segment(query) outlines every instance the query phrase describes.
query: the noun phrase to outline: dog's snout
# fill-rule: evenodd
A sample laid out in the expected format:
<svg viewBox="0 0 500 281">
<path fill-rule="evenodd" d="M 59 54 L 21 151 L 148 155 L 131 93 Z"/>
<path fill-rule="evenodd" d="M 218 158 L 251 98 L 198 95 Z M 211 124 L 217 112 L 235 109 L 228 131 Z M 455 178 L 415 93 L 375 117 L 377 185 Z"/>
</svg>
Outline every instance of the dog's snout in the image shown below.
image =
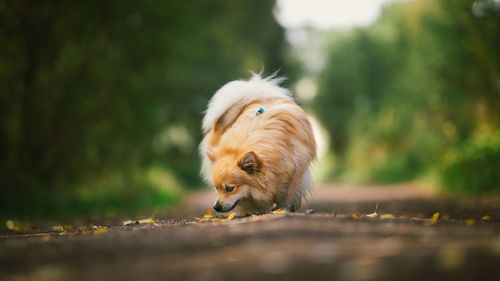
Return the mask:
<svg viewBox="0 0 500 281">
<path fill-rule="evenodd" d="M 217 201 L 213 208 L 217 211 L 219 212 L 222 211 L 222 205 Z"/>
</svg>

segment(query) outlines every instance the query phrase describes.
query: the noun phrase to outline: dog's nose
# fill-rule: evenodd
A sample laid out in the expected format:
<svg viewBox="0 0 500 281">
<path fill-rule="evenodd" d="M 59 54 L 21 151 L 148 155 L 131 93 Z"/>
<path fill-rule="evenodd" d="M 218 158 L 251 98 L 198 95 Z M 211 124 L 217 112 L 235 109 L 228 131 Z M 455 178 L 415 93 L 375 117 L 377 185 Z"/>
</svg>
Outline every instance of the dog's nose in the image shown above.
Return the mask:
<svg viewBox="0 0 500 281">
<path fill-rule="evenodd" d="M 222 209 L 222 205 L 218 202 L 217 201 L 213 208 L 217 211 L 220 212 Z"/>
</svg>

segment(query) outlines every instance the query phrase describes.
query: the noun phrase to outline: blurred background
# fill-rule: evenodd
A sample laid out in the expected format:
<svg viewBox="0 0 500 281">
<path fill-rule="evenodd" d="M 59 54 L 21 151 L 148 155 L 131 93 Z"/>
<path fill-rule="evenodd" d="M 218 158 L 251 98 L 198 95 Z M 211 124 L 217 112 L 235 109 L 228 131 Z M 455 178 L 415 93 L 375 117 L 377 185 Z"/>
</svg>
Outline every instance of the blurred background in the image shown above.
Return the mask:
<svg viewBox="0 0 500 281">
<path fill-rule="evenodd" d="M 338 181 L 354 183 L 383 183 L 420 182 L 448 191 L 472 194 L 500 191 L 500 0 L 332 0 L 172 1 L 16 1 L 0 0 L 0 218 L 46 218 L 137 213 L 173 206 L 187 193 L 207 187 L 199 175 L 200 164 L 197 149 L 201 136 L 201 120 L 209 98 L 221 86 L 231 80 L 250 77 L 249 70 L 269 74 L 279 69 L 300 104 L 305 107 L 314 122 L 320 149 L 320 159 L 315 165 L 317 181 Z"/>
</svg>

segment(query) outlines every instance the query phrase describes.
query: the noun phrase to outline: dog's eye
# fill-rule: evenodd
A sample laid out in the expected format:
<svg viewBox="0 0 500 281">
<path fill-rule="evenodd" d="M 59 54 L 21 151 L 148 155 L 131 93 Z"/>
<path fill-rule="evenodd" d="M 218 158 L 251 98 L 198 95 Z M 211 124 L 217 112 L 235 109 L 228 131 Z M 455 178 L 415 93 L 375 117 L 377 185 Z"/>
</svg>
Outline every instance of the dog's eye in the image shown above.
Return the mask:
<svg viewBox="0 0 500 281">
<path fill-rule="evenodd" d="M 233 191 L 235 187 L 233 186 L 226 185 L 225 188 L 226 192 L 232 192 Z"/>
</svg>

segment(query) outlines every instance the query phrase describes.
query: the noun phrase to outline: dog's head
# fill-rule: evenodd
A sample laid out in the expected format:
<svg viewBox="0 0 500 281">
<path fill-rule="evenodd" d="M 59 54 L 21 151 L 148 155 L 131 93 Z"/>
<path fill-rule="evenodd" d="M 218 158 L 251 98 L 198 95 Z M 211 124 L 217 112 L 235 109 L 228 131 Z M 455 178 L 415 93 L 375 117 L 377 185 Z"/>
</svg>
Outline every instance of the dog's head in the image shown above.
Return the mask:
<svg viewBox="0 0 500 281">
<path fill-rule="evenodd" d="M 218 193 L 217 201 L 214 206 L 215 210 L 221 212 L 227 212 L 235 208 L 237 205 L 256 198 L 262 196 L 263 187 L 258 177 L 262 174 L 263 164 L 255 152 L 251 151 L 243 153 L 225 153 L 216 157 L 212 156 L 214 164 L 212 171 L 212 178 L 214 186 Z"/>
</svg>

